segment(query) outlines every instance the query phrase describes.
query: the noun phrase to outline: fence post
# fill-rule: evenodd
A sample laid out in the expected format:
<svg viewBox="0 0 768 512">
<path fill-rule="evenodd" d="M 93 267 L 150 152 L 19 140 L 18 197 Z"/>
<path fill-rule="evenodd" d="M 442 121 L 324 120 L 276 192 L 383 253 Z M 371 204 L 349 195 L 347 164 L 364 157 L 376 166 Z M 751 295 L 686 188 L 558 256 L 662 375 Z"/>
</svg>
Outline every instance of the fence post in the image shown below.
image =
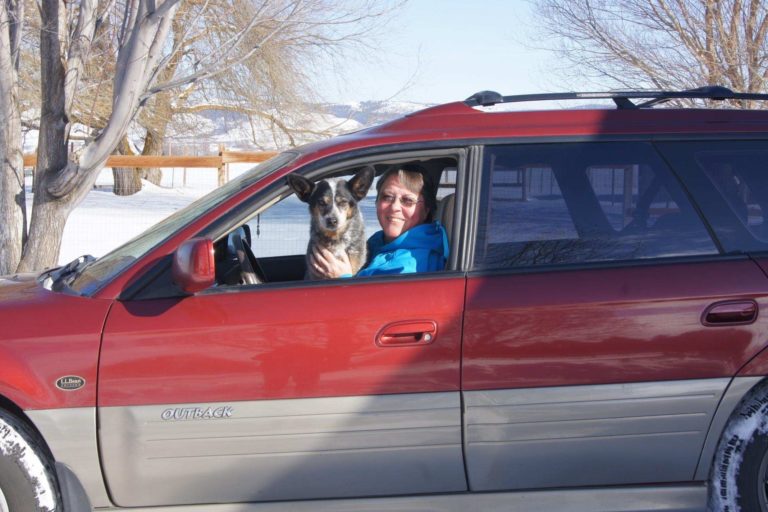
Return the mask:
<svg viewBox="0 0 768 512">
<path fill-rule="evenodd" d="M 225 184 L 225 165 L 223 157 L 224 153 L 224 144 L 219 144 L 219 152 L 218 154 L 220 159 L 219 163 L 218 172 L 218 186 L 221 186 Z"/>
</svg>

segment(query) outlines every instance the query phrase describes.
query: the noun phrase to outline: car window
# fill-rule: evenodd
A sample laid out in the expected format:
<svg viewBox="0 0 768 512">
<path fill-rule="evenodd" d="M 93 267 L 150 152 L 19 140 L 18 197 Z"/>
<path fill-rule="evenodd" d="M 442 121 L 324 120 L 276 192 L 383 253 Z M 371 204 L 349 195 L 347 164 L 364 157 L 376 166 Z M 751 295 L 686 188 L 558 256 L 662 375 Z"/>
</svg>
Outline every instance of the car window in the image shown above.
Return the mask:
<svg viewBox="0 0 768 512">
<path fill-rule="evenodd" d="M 768 150 L 764 141 L 708 141 L 704 142 L 680 142 L 659 144 L 660 148 L 688 183 L 692 194 L 700 205 L 705 216 L 712 225 L 716 235 L 727 252 L 763 251 L 768 250 L 768 174 L 765 169 L 768 164 Z"/>
<path fill-rule="evenodd" d="M 271 196 L 254 196 L 250 203 L 244 205 L 241 220 L 235 223 L 228 222 L 227 232 L 212 235 L 215 241 L 216 286 L 232 286 L 304 280 L 306 273 L 305 256 L 309 242 L 311 217 L 309 205 L 299 199 L 295 192 L 287 187 L 276 187 L 269 192 Z M 376 185 L 382 174 L 393 165 L 417 161 L 437 182 L 438 207 L 434 219 L 444 222 L 450 241 L 451 227 L 448 217 L 453 215 L 454 209 L 444 211 L 440 209 L 442 199 L 455 193 L 458 179 L 458 159 L 454 154 L 448 156 L 399 156 L 395 158 L 370 162 L 365 164 L 372 166 L 377 174 L 365 198 L 357 202 L 364 224 L 364 241 L 381 229 L 376 212 Z M 347 167 L 333 166 L 325 171 L 321 170 L 311 175 L 311 182 L 329 178 L 351 178 L 364 164 L 357 164 Z M 249 204 L 254 208 L 248 212 Z"/>
<path fill-rule="evenodd" d="M 296 195 L 293 192 L 246 222 L 249 227 L 251 248 L 256 257 L 271 257 L 304 254 L 309 240 L 309 218 L 308 205 L 300 201 Z M 358 203 L 364 220 L 366 239 L 381 229 L 376 215 L 376 185 L 381 176 L 376 176 L 366 198 Z M 456 167 L 447 167 L 441 172 L 437 192 L 437 199 L 439 200 L 455 192 L 457 173 Z"/>
<path fill-rule="evenodd" d="M 484 183 L 474 267 L 483 269 L 605 261 L 615 261 L 708 254 L 716 254 L 717 250 L 704 225 L 674 177 L 649 143 L 582 143 L 493 146 L 486 148 L 483 159 Z"/>
<path fill-rule="evenodd" d="M 309 238 L 309 218 L 308 205 L 298 199 L 296 195 L 292 193 L 247 222 L 250 229 L 251 248 L 256 257 L 272 257 L 305 254 Z M 375 186 L 372 186 L 367 197 L 358 203 L 365 225 L 366 238 L 370 236 L 380 228 L 377 220 L 375 208 Z"/>
</svg>

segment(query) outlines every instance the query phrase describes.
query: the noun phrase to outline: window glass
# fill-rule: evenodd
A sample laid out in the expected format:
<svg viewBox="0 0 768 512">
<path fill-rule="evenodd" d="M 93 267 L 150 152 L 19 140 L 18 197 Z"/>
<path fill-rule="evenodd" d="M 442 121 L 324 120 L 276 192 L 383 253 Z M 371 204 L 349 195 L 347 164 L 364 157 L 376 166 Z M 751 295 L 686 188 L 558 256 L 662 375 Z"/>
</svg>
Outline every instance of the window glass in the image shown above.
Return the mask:
<svg viewBox="0 0 768 512">
<path fill-rule="evenodd" d="M 491 146 L 485 149 L 483 168 L 485 183 L 478 233 L 475 267 L 481 269 L 603 261 L 614 261 L 718 253 L 716 248 L 703 224 L 678 184 L 650 144 L 641 143 L 559 144 Z"/>
<path fill-rule="evenodd" d="M 694 153 L 694 160 L 724 199 L 731 212 L 759 241 L 768 242 L 768 236 L 764 214 L 768 195 L 768 175 L 765 171 L 768 154 L 767 150 L 705 150 Z"/>
<path fill-rule="evenodd" d="M 304 255 L 309 241 L 310 227 L 310 216 L 307 203 L 301 202 L 293 192 L 289 194 L 249 219 L 247 223 L 251 250 L 257 258 L 296 255 Z M 454 158 L 435 160 L 433 164 L 425 164 L 431 167 L 439 168 L 440 179 L 437 191 L 437 200 L 456 192 L 457 169 Z M 381 176 L 377 176 L 364 199 L 358 203 L 364 221 L 366 239 L 381 229 L 376 212 L 376 186 Z M 335 174 L 334 176 L 349 179 L 352 174 L 348 173 Z M 380 173 L 390 165 L 385 163 L 378 164 Z"/>
<path fill-rule="evenodd" d="M 765 169 L 768 164 L 768 144 L 764 141 L 713 140 L 706 141 L 665 142 L 656 144 L 664 156 L 685 181 L 689 190 L 727 253 L 757 252 L 768 250 L 768 224 L 765 219 L 768 208 L 768 174 Z"/>
<path fill-rule="evenodd" d="M 296 195 L 292 193 L 280 201 L 248 221 L 251 237 L 251 247 L 256 257 L 266 257 L 305 254 L 310 234 L 308 205 L 298 199 Z M 368 196 L 358 204 L 362 214 L 366 230 L 366 237 L 370 236 L 380 228 L 377 220 L 375 206 L 375 184 L 369 191 Z"/>
</svg>

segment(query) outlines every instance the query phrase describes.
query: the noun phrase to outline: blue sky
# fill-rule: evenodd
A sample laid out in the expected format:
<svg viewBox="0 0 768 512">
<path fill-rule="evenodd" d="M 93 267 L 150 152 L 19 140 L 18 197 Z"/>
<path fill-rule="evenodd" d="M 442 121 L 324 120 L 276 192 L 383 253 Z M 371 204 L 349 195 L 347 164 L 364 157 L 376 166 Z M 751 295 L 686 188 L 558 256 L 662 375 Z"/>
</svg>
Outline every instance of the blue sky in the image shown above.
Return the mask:
<svg viewBox="0 0 768 512">
<path fill-rule="evenodd" d="M 438 103 L 464 99 L 477 91 L 489 89 L 505 94 L 518 94 L 572 90 L 580 84 L 566 83 L 553 69 L 564 65 L 556 56 L 543 50 L 535 50 L 529 40 L 535 36 L 530 5 L 527 0 L 481 0 L 473 2 L 458 0 L 410 0 L 397 15 L 379 42 L 375 55 L 349 59 L 344 63 L 340 79 L 338 74 L 330 73 L 319 81 L 324 97 L 331 101 L 383 100 L 394 96 L 396 100 Z"/>
</svg>

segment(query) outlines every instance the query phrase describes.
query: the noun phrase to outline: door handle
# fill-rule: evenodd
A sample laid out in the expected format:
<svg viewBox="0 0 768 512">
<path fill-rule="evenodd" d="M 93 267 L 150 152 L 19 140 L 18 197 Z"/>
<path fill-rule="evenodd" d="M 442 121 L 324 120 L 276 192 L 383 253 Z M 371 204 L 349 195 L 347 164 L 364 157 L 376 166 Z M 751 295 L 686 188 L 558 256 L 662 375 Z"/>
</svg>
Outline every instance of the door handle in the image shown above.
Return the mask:
<svg viewBox="0 0 768 512">
<path fill-rule="evenodd" d="M 436 322 L 429 320 L 420 320 L 416 321 L 405 321 L 390 323 L 383 327 L 377 334 L 375 340 L 376 345 L 384 347 L 426 345 L 433 342 L 437 334 L 437 326 Z"/>
<path fill-rule="evenodd" d="M 758 306 L 756 302 L 752 300 L 745 300 L 741 301 L 728 301 L 716 303 L 709 306 L 702 315 L 702 323 L 707 326 L 734 325 L 748 324 L 754 322 L 758 315 Z"/>
</svg>

